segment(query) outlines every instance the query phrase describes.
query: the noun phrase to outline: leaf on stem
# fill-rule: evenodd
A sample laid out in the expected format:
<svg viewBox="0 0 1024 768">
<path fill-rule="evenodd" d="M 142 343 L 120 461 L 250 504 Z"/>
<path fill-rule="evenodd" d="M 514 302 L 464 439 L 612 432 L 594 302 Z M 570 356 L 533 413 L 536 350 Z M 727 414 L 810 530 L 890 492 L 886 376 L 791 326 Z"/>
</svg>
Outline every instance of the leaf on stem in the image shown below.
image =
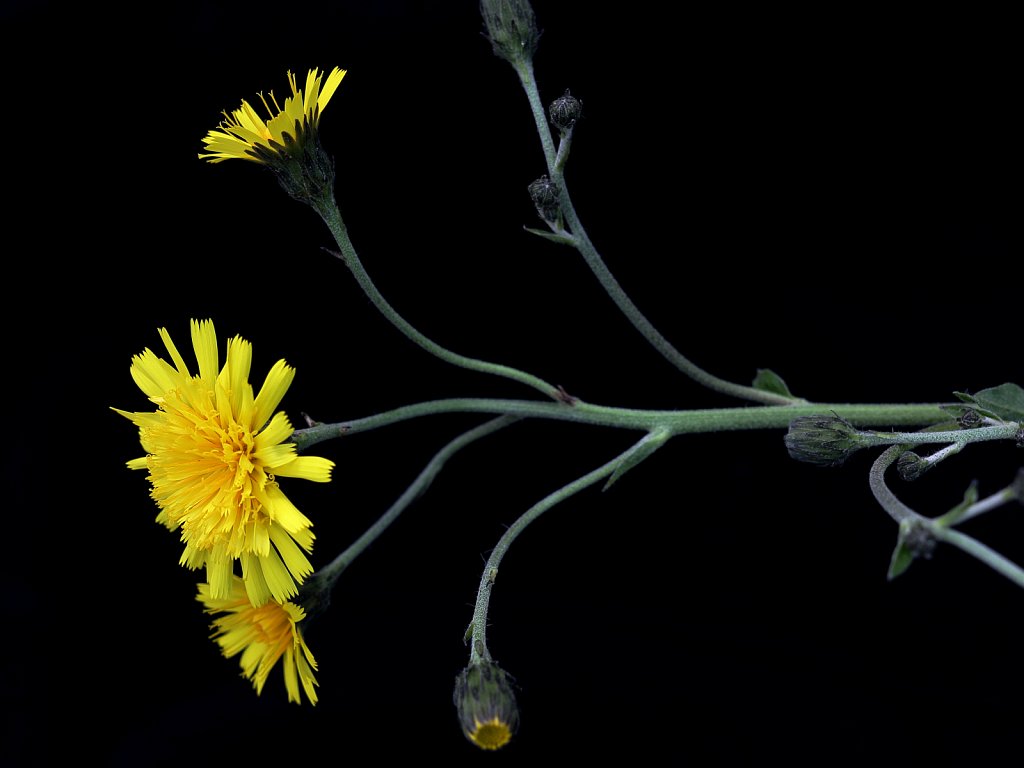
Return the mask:
<svg viewBox="0 0 1024 768">
<path fill-rule="evenodd" d="M 1005 383 L 996 387 L 986 389 L 974 394 L 975 399 L 980 406 L 994 413 L 1002 420 L 1019 422 L 1024 421 L 1024 388 L 1016 384 L 1010 383 Z"/>
<path fill-rule="evenodd" d="M 603 487 L 602 492 L 607 490 L 625 473 L 646 459 L 667 442 L 671 434 L 666 430 L 660 430 L 649 434 L 646 440 L 638 446 L 635 450 L 620 461 Z"/>
<path fill-rule="evenodd" d="M 1024 421 L 1024 390 L 1019 385 L 1011 383 L 1005 383 L 999 386 L 985 389 L 973 395 L 961 392 L 952 393 L 961 401 L 975 407 L 982 415 L 1002 421 Z"/>
<path fill-rule="evenodd" d="M 795 398 L 782 378 L 772 370 L 768 369 L 758 369 L 757 374 L 752 383 L 753 388 L 758 390 L 780 395 L 791 398 Z"/>
</svg>

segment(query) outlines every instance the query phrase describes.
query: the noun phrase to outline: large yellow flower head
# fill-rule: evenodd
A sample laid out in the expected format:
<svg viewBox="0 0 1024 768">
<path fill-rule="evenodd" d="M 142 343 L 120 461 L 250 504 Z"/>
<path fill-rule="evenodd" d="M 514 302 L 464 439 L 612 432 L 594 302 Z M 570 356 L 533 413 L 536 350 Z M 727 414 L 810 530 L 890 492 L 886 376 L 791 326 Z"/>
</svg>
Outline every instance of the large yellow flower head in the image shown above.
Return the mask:
<svg viewBox="0 0 1024 768">
<path fill-rule="evenodd" d="M 244 159 L 267 164 L 273 162 L 275 156 L 300 150 L 310 134 L 316 135 L 320 115 L 346 74 L 346 70 L 335 67 L 325 79 L 318 69 L 308 71 L 304 88 L 300 89 L 294 74 L 289 71 L 287 75 L 292 94 L 281 107 L 271 91 L 269 99 L 259 94 L 268 115 L 264 120 L 248 102 L 243 100 L 240 107 L 229 114 L 225 111 L 225 119 L 202 139 L 208 151 L 198 156 L 215 163 L 234 158 Z"/>
<path fill-rule="evenodd" d="M 271 670 L 280 658 L 284 657 L 283 671 L 289 702 L 301 703 L 299 688 L 300 681 L 307 697 L 314 706 L 317 702 L 315 673 L 317 665 L 297 626 L 305 617 L 304 609 L 290 602 L 270 602 L 258 607 L 252 606 L 240 577 L 235 577 L 232 582 L 231 593 L 225 598 L 213 598 L 209 584 L 200 584 L 197 598 L 205 607 L 207 613 L 225 613 L 210 625 L 214 630 L 213 638 L 221 648 L 223 655 L 230 659 L 241 652 L 240 663 L 245 677 L 253 681 L 254 689 L 260 694 Z"/>
<path fill-rule="evenodd" d="M 314 570 L 306 556 L 313 546 L 312 522 L 293 505 L 279 488 L 277 477 L 296 477 L 318 482 L 329 482 L 333 462 L 319 457 L 297 456 L 295 444 L 285 443 L 294 430 L 284 412 L 274 412 L 294 378 L 294 370 L 282 360 L 273 366 L 257 396 L 248 381 L 252 346 L 238 335 L 228 342 L 226 363 L 219 369 L 217 338 L 212 321 L 191 321 L 191 335 L 199 372 L 193 376 L 165 329 L 158 329 L 174 366 L 147 349 L 132 359 L 131 376 L 158 409 L 154 412 L 130 412 L 114 409 L 139 426 L 141 444 L 148 455 L 128 462 L 130 468 L 148 470 L 152 496 L 160 509 L 157 521 L 180 533 L 185 546 L 180 563 L 194 569 L 205 565 L 211 597 L 226 598 L 233 588 L 234 561 L 239 559 L 249 600 L 258 607 L 272 598 L 280 602 L 297 594 L 297 586 Z"/>
</svg>

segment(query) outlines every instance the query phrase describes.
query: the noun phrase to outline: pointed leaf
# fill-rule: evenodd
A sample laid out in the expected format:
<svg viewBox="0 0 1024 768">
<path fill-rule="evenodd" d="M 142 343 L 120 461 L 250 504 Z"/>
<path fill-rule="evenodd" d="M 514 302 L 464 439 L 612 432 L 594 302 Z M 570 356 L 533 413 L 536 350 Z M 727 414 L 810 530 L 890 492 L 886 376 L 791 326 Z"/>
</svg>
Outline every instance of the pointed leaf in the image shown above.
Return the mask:
<svg viewBox="0 0 1024 768">
<path fill-rule="evenodd" d="M 783 379 L 773 371 L 769 369 L 758 369 L 757 374 L 752 384 L 755 389 L 792 398 L 794 396 L 790 391 Z"/>
<path fill-rule="evenodd" d="M 973 405 L 976 405 L 977 403 L 976 399 L 971 395 L 967 393 L 953 391 L 953 395 L 963 402 Z"/>
<path fill-rule="evenodd" d="M 573 246 L 577 245 L 575 239 L 569 235 L 565 234 L 551 232 L 529 227 L 523 227 L 526 231 L 552 241 L 558 243 Z"/>
<path fill-rule="evenodd" d="M 975 394 L 975 399 L 978 404 L 997 415 L 1000 420 L 1007 421 L 1024 422 L 1024 388 L 1012 383 L 1005 383 L 996 387 L 985 389 Z"/>
<path fill-rule="evenodd" d="M 915 558 L 913 554 L 901 540 L 897 545 L 893 552 L 887 576 L 887 579 L 891 581 L 906 571 L 910 566 Z"/>
<path fill-rule="evenodd" d="M 958 504 L 947 512 L 936 519 L 937 523 L 948 527 L 956 524 L 967 510 L 971 506 L 977 502 L 979 497 L 977 480 L 973 480 L 964 494 L 963 500 Z"/>
<path fill-rule="evenodd" d="M 670 434 L 667 430 L 660 430 L 649 434 L 647 438 L 638 448 L 619 463 L 601 490 L 606 491 L 625 473 L 646 459 L 668 441 Z"/>
</svg>

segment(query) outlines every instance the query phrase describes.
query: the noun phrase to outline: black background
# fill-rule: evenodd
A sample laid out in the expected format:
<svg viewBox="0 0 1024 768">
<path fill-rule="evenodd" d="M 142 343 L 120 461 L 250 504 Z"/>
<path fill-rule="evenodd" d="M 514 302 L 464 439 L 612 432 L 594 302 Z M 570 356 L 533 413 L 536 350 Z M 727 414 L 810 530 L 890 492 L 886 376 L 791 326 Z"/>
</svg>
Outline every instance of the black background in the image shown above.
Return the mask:
<svg viewBox="0 0 1024 768">
<path fill-rule="evenodd" d="M 463 740 L 450 699 L 483 560 L 506 526 L 537 500 L 627 448 L 635 435 L 562 423 L 522 422 L 455 457 L 426 495 L 342 576 L 329 612 L 307 637 L 320 665 L 320 705 L 288 705 L 277 669 L 259 698 L 211 641 L 176 539 L 156 523 L 144 475 L 123 468 L 139 451 L 135 429 L 108 408 L 147 408 L 127 372 L 132 354 L 159 346 L 161 325 L 187 350 L 188 318 L 213 318 L 220 338 L 240 333 L 254 343 L 254 384 L 281 357 L 298 369 L 283 408 L 328 422 L 356 418 L 421 400 L 451 396 L 534 397 L 530 389 L 448 366 L 417 349 L 379 317 L 335 258 L 325 225 L 254 164 L 199 162 L 200 138 L 243 98 L 286 89 L 285 72 L 340 66 L 350 71 L 321 120 L 323 144 L 337 157 L 337 201 L 366 267 L 393 305 L 424 333 L 456 351 L 525 369 L 590 402 L 647 409 L 735 405 L 676 374 L 619 316 L 576 253 L 524 233 L 537 223 L 525 186 L 545 171 L 531 116 L 513 71 L 490 53 L 474 2 L 338 2 L 323 5 L 180 3 L 130 12 L 29 2 L 5 4 L 7 238 L 7 498 L 3 757 L 16 766 L 68 750 L 94 763 L 125 766 L 220 765 L 230 759 L 321 759 L 356 765 L 397 758 L 511 764 L 534 758 L 671 758 L 682 764 L 855 763 L 929 757 L 994 759 L 1020 740 L 1020 588 L 959 553 L 944 549 L 891 584 L 884 579 L 897 528 L 869 496 L 866 455 L 828 472 L 790 461 L 779 431 L 679 437 L 603 495 L 595 487 L 551 510 L 517 541 L 503 563 L 491 605 L 490 651 L 521 685 L 522 730 L 512 747 L 486 756 Z M 537 0 L 543 35 L 535 66 L 545 103 L 570 88 L 585 104 L 567 173 L 577 209 L 613 272 L 648 317 L 691 359 L 724 378 L 748 382 L 760 366 L 779 371 L 798 395 L 822 402 L 938 401 L 1020 377 L 1019 122 L 1005 19 L 838 11 L 661 11 Z M 330 486 L 292 481 L 284 490 L 315 522 L 314 565 L 323 565 L 378 517 L 439 447 L 481 418 L 439 415 L 316 447 L 338 463 Z M 1005 444 L 972 447 L 915 486 L 893 485 L 924 514 L 945 512 L 975 477 L 986 495 L 1010 482 L 1021 456 Z M 1012 558 L 1024 558 L 1018 512 L 1010 508 L 966 528 Z"/>
</svg>

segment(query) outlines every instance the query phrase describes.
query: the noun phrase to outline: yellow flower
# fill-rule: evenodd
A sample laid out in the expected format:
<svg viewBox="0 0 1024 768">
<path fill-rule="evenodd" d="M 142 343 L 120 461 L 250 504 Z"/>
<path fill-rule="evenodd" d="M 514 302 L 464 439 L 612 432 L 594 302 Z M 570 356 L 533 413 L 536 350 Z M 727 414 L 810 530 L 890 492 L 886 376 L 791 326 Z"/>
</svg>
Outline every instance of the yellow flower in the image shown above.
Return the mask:
<svg viewBox="0 0 1024 768">
<path fill-rule="evenodd" d="M 213 636 L 227 659 L 242 653 L 240 663 L 245 677 L 252 680 L 255 690 L 260 694 L 271 670 L 280 658 L 284 655 L 284 678 L 289 702 L 301 703 L 299 681 L 313 706 L 317 703 L 315 672 L 317 665 L 297 626 L 305 617 L 304 609 L 290 602 L 270 602 L 256 608 L 251 604 L 241 578 L 234 577 L 229 597 L 220 599 L 212 597 L 209 584 L 200 584 L 197 599 L 203 603 L 207 613 L 225 613 L 212 622 Z"/>
<path fill-rule="evenodd" d="M 294 377 L 294 370 L 282 360 L 273 366 L 257 396 L 248 381 L 252 346 L 238 335 L 228 342 L 226 363 L 218 373 L 217 339 L 212 321 L 191 321 L 191 336 L 198 363 L 198 375 L 193 376 L 165 329 L 158 329 L 174 367 L 147 348 L 132 359 L 131 376 L 158 409 L 154 412 L 130 412 L 114 409 L 139 426 L 141 444 L 148 455 L 128 462 L 130 469 L 148 469 L 152 496 L 161 510 L 156 519 L 172 530 L 180 529 L 185 548 L 180 563 L 194 569 L 205 565 L 212 598 L 226 598 L 233 588 L 234 560 L 239 559 L 249 598 L 257 607 L 272 598 L 280 602 L 297 594 L 297 587 L 313 570 L 304 552 L 311 552 L 314 537 L 310 522 L 280 490 L 276 477 L 296 477 L 318 482 L 329 482 L 333 462 L 319 457 L 296 456 L 295 444 L 285 443 L 294 430 L 284 412 L 274 412 Z"/>
<path fill-rule="evenodd" d="M 289 71 L 287 75 L 292 94 L 281 107 L 271 91 L 268 99 L 259 94 L 268 115 L 265 121 L 249 103 L 243 100 L 240 108 L 227 113 L 216 129 L 209 131 L 203 141 L 208 152 L 198 156 L 215 163 L 237 158 L 263 163 L 294 146 L 301 148 L 308 133 L 316 133 L 320 115 L 347 72 L 335 67 L 321 84 L 323 76 L 317 68 L 308 71 L 304 89 L 299 89 L 295 76 Z"/>
</svg>

